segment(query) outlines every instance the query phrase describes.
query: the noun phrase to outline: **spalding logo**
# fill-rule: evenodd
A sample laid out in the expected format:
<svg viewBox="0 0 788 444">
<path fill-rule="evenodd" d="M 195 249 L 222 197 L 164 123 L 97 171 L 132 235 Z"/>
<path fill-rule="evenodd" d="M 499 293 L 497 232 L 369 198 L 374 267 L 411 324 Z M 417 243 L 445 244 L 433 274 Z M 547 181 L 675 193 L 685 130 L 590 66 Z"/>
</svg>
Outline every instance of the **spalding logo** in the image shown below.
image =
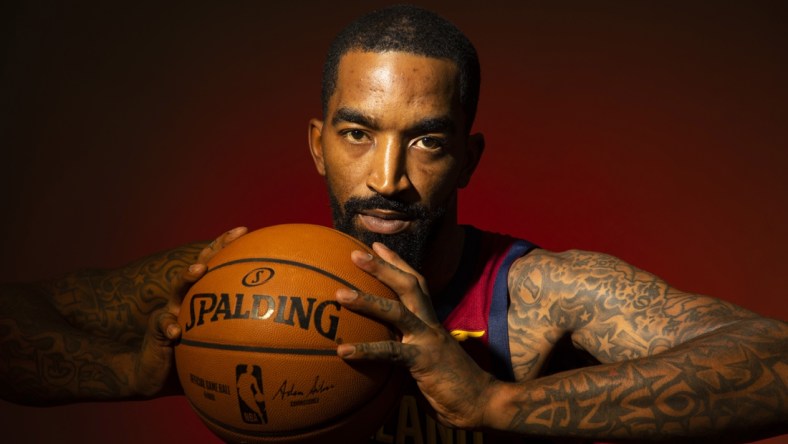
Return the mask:
<svg viewBox="0 0 788 444">
<path fill-rule="evenodd" d="M 336 340 L 339 321 L 339 313 L 342 307 L 337 301 L 329 300 L 318 302 L 316 298 L 297 295 L 282 295 L 231 293 L 206 293 L 193 294 L 188 306 L 190 318 L 184 329 L 188 332 L 198 326 L 219 321 L 232 320 L 256 320 L 260 321 L 271 320 L 276 323 L 298 327 L 304 330 L 313 328 L 322 336 L 331 340 Z M 274 268 L 262 267 L 247 272 L 240 281 L 246 287 L 257 287 L 271 280 L 275 274 Z"/>
<path fill-rule="evenodd" d="M 242 280 L 242 285 L 248 287 L 252 287 L 261 285 L 267 282 L 274 277 L 275 273 L 273 269 L 266 267 L 251 270 L 245 275 Z"/>
<path fill-rule="evenodd" d="M 318 298 L 308 297 L 279 295 L 278 297 L 263 294 L 223 293 L 200 293 L 192 296 L 189 305 L 190 320 L 185 326 L 185 331 L 189 331 L 194 328 L 209 323 L 228 320 L 253 320 L 262 321 L 271 320 L 276 323 L 298 327 L 305 330 L 313 328 L 322 336 L 331 340 L 336 340 L 339 319 L 338 314 L 342 308 L 336 300 L 326 300 L 316 303 Z M 251 300 L 251 307 L 244 308 L 244 302 Z"/>
</svg>

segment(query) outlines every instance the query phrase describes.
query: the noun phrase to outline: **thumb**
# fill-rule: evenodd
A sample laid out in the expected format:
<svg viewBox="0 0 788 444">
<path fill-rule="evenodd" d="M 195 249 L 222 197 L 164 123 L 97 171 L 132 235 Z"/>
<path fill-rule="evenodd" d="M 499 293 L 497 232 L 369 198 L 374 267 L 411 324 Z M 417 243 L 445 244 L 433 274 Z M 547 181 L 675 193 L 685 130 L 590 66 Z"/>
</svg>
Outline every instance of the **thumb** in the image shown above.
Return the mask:
<svg viewBox="0 0 788 444">
<path fill-rule="evenodd" d="M 134 376 L 135 391 L 139 394 L 145 396 L 153 396 L 162 390 L 173 367 L 174 354 L 173 347 L 181 335 L 181 329 L 174 314 L 165 310 L 161 310 L 152 314 L 149 320 L 148 329 L 143 340 L 142 346 L 135 363 Z"/>
</svg>

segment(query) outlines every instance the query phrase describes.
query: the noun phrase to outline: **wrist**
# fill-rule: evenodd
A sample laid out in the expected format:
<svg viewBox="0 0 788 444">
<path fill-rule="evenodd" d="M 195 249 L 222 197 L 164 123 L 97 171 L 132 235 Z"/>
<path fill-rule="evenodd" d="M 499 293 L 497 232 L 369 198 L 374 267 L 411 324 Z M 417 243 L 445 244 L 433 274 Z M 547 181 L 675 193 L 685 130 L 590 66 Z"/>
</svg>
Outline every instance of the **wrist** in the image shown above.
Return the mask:
<svg viewBox="0 0 788 444">
<path fill-rule="evenodd" d="M 491 430 L 505 430 L 507 426 L 505 418 L 509 416 L 509 412 L 507 396 L 508 390 L 510 384 L 496 379 L 491 378 L 491 382 L 487 387 L 484 394 L 484 404 L 483 414 L 481 420 L 480 428 Z"/>
</svg>

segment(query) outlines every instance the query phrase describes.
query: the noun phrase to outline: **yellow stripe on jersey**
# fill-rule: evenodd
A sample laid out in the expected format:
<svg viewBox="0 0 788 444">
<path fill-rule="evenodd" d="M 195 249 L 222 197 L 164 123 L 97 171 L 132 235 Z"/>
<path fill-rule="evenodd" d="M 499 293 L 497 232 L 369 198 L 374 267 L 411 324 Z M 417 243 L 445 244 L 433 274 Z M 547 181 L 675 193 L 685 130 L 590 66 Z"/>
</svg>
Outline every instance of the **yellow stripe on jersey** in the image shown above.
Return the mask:
<svg viewBox="0 0 788 444">
<path fill-rule="evenodd" d="M 449 333 L 458 341 L 461 342 L 466 340 L 469 338 L 479 338 L 483 336 L 487 331 L 470 331 L 462 330 L 456 329 L 458 330 L 453 330 Z"/>
</svg>

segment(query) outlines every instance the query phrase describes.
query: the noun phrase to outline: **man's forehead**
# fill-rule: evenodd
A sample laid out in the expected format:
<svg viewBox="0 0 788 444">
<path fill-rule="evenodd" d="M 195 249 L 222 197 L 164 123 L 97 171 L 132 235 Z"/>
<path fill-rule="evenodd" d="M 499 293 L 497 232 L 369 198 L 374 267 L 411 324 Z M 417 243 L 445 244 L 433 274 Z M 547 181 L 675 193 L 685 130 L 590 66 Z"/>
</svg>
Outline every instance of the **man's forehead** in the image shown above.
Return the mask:
<svg viewBox="0 0 788 444">
<path fill-rule="evenodd" d="M 339 65 L 336 87 L 329 103 L 330 114 L 344 108 L 350 107 L 356 109 L 380 111 L 388 107 L 399 107 L 399 112 L 420 110 L 420 112 L 445 115 L 454 114 L 459 106 L 459 83 L 457 66 L 451 60 L 434 58 L 403 52 L 371 52 L 351 51 L 342 56 Z"/>
<path fill-rule="evenodd" d="M 357 76 L 387 68 L 392 71 L 412 71 L 415 66 L 421 66 L 431 71 L 439 72 L 445 75 L 447 79 L 458 80 L 459 68 L 451 59 L 431 57 L 404 51 L 387 51 L 379 52 L 371 51 L 351 50 L 341 56 L 338 66 L 339 77 L 346 76 Z"/>
</svg>

